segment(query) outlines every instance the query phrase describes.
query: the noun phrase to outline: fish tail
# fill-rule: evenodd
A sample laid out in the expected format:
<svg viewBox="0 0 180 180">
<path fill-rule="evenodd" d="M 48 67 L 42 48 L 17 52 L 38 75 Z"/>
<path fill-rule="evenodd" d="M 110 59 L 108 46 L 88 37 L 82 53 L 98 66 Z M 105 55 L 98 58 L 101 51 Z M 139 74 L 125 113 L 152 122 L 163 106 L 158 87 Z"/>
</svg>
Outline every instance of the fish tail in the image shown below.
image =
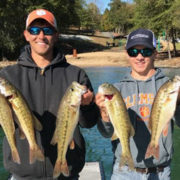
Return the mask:
<svg viewBox="0 0 180 180">
<path fill-rule="evenodd" d="M 122 154 L 119 166 L 121 168 L 123 166 L 128 165 L 129 169 L 133 170 L 134 168 L 134 164 L 133 159 L 130 153 L 126 153 Z"/>
<path fill-rule="evenodd" d="M 158 160 L 159 158 L 159 145 L 156 146 L 154 145 L 149 144 L 145 155 L 145 159 L 150 158 L 152 156 Z"/>
<path fill-rule="evenodd" d="M 19 154 L 17 150 L 17 148 L 14 148 L 12 151 L 12 157 L 13 161 L 19 164 L 21 164 Z"/>
<path fill-rule="evenodd" d="M 33 164 L 36 160 L 43 161 L 44 161 L 45 158 L 43 153 L 41 149 L 37 146 L 36 148 L 30 148 L 30 164 Z"/>
<path fill-rule="evenodd" d="M 60 163 L 62 162 L 57 160 L 55 165 L 53 173 L 53 177 L 54 179 L 58 177 L 61 173 L 65 176 L 67 176 L 65 177 L 69 176 L 69 171 L 67 163 L 67 161 L 64 162 L 64 164 Z"/>
<path fill-rule="evenodd" d="M 45 159 L 43 151 L 38 147 L 36 154 L 36 159 L 40 161 L 44 161 Z"/>
</svg>

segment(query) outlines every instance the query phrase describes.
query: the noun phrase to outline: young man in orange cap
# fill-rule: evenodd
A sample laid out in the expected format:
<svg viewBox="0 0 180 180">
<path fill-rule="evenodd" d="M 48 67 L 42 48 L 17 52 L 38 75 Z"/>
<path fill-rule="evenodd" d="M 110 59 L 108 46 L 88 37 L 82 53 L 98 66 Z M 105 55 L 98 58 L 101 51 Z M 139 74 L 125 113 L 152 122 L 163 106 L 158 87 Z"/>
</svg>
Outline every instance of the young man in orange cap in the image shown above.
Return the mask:
<svg viewBox="0 0 180 180">
<path fill-rule="evenodd" d="M 31 109 L 34 114 L 41 123 L 44 129 L 40 132 L 36 131 L 36 139 L 39 146 L 42 147 L 45 157 L 44 162 L 38 161 L 32 164 L 29 164 L 29 148 L 26 138 L 25 140 L 21 140 L 18 135 L 18 131 L 16 131 L 16 144 L 19 152 L 21 163 L 19 164 L 12 161 L 11 152 L 6 138 L 4 139 L 3 146 L 4 167 L 13 175 L 11 179 L 22 180 L 53 180 L 53 171 L 57 156 L 57 147 L 50 144 L 55 128 L 55 122 L 59 104 L 68 86 L 74 81 L 76 81 L 86 86 L 88 90 L 82 97 L 80 112 L 79 122 L 75 130 L 74 135 L 75 149 L 72 150 L 68 149 L 67 154 L 67 162 L 70 173 L 69 177 L 64 177 L 62 174 L 56 179 L 61 180 L 77 180 L 85 162 L 85 143 L 80 130 L 79 126 L 87 128 L 90 128 L 96 124 L 98 117 L 98 112 L 96 106 L 93 102 L 93 90 L 89 79 L 84 70 L 67 63 L 63 54 L 54 46 L 59 36 L 56 20 L 52 13 L 44 9 L 38 9 L 31 12 L 28 16 L 26 22 L 26 28 L 24 31 L 25 40 L 30 44 L 25 46 L 18 60 L 17 64 L 3 69 L 0 73 L 0 76 L 5 78 L 13 84 L 22 93 Z"/>
</svg>

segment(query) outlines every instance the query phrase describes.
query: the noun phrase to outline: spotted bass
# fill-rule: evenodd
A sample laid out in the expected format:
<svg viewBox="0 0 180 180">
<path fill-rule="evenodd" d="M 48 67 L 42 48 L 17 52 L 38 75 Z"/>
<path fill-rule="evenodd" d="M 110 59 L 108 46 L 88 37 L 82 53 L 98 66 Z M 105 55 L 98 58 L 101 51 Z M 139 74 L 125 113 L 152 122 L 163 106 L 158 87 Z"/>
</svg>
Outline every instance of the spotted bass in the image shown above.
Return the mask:
<svg viewBox="0 0 180 180">
<path fill-rule="evenodd" d="M 13 110 L 15 113 L 17 117 L 17 124 L 18 124 L 20 129 L 28 140 L 30 152 L 29 153 L 29 160 L 30 164 L 34 163 L 36 160 L 43 161 L 44 161 L 44 156 L 39 146 L 37 145 L 35 137 L 34 127 L 36 127 L 37 130 L 41 130 L 43 128 L 42 127 L 39 121 L 33 115 L 27 103 L 21 93 L 9 82 L 5 79 L 1 77 L 0 78 L 0 93 L 4 95 L 7 98 L 11 105 Z"/>
<path fill-rule="evenodd" d="M 65 93 L 60 103 L 59 108 L 57 114 L 56 124 L 56 128 L 53 137 L 51 141 L 51 144 L 55 145 L 57 142 L 57 150 L 58 154 L 54 169 L 53 176 L 53 178 L 57 178 L 61 173 L 65 176 L 69 176 L 70 175 L 66 158 L 66 155 L 68 147 L 70 144 L 70 149 L 74 149 L 75 145 L 73 140 L 73 136 L 75 128 L 78 123 L 79 111 L 81 100 L 82 95 L 87 91 L 86 87 L 74 81 L 68 88 Z"/>
<path fill-rule="evenodd" d="M 123 99 L 121 95 L 119 90 L 112 85 L 112 84 L 105 83 L 101 85 L 100 85 L 98 89 L 98 92 L 104 95 L 105 99 L 105 106 L 111 122 L 114 128 L 114 133 L 113 138 L 116 136 L 120 141 L 122 149 L 122 152 L 120 160 L 120 165 L 119 163 L 120 168 L 125 165 L 128 165 L 130 169 L 134 169 L 134 164 L 131 153 L 130 149 L 129 140 L 131 136 L 134 136 L 135 132 L 134 133 L 134 129 L 130 121 L 129 115 L 125 104 Z"/>
<path fill-rule="evenodd" d="M 152 156 L 158 160 L 159 158 L 159 139 L 161 134 L 161 132 L 163 136 L 167 136 L 168 132 L 168 128 L 170 121 L 173 116 L 175 112 L 177 101 L 177 99 L 180 87 L 180 76 L 175 76 L 174 78 L 168 81 L 161 86 L 158 91 L 155 97 L 152 107 L 151 113 L 150 115 L 149 128 L 151 132 L 151 139 L 146 152 L 145 157 L 146 159 L 151 157 Z"/>
<path fill-rule="evenodd" d="M 15 139 L 15 129 L 14 122 L 12 114 L 11 108 L 8 101 L 7 100 L 1 93 L 0 95 L 0 125 L 1 125 L 3 130 L 5 134 L 10 147 L 13 161 L 19 164 L 20 164 L 20 159 L 18 151 L 16 146 Z"/>
</svg>

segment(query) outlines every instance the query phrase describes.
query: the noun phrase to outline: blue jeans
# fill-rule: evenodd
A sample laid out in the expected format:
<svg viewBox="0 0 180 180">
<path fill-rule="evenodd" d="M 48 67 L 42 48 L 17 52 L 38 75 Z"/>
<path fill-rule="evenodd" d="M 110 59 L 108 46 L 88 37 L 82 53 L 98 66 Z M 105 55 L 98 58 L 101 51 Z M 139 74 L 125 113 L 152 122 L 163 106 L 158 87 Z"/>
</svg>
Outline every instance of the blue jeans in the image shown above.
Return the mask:
<svg viewBox="0 0 180 180">
<path fill-rule="evenodd" d="M 111 178 L 111 180 L 169 180 L 171 179 L 170 175 L 171 177 L 171 171 L 170 166 L 165 167 L 163 171 L 164 172 L 155 173 L 151 173 L 145 174 L 147 173 L 142 173 L 134 171 L 130 171 L 127 166 L 122 167 L 120 171 L 119 168 L 119 163 L 115 163 L 113 168 L 113 172 Z"/>
<path fill-rule="evenodd" d="M 9 179 L 7 180 L 16 180 L 13 176 Z M 71 178 L 71 180 L 78 180 L 78 177 L 74 177 L 76 178 Z"/>
</svg>

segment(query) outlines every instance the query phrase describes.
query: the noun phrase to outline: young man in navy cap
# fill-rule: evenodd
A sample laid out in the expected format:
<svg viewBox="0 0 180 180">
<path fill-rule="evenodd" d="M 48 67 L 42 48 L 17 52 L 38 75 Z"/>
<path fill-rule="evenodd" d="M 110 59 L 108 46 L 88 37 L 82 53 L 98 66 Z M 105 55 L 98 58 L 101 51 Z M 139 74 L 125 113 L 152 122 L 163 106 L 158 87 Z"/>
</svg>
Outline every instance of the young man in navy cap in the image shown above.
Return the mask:
<svg viewBox="0 0 180 180">
<path fill-rule="evenodd" d="M 137 29 L 129 34 L 127 40 L 126 49 L 129 62 L 131 67 L 131 71 L 118 83 L 114 84 L 116 88 L 120 91 L 123 98 L 126 104 L 132 125 L 133 125 L 135 132 L 134 137 L 130 138 L 130 148 L 135 167 L 134 171 L 129 170 L 128 166 L 123 166 L 121 170 L 119 170 L 119 164 L 121 156 L 122 151 L 121 147 L 121 143 L 117 140 L 112 142 L 114 153 L 114 162 L 112 175 L 110 180 L 170 180 L 170 176 L 171 172 L 170 168 L 170 164 L 172 157 L 173 152 L 172 141 L 172 123 L 170 123 L 168 131 L 168 135 L 165 137 L 160 136 L 160 152 L 159 159 L 151 158 L 145 159 L 146 150 L 150 141 L 150 133 L 148 129 L 148 125 L 149 121 L 152 104 L 158 90 L 168 79 L 164 75 L 159 68 L 154 68 L 154 61 L 157 53 L 156 50 L 156 40 L 153 32 L 147 29 Z M 102 94 L 98 93 L 96 96 L 96 103 L 99 107 L 101 113 L 102 119 L 98 124 L 98 128 L 101 133 L 104 137 L 112 137 L 114 130 L 106 111 L 105 104 L 105 98 Z"/>
<path fill-rule="evenodd" d="M 0 76 L 3 77 L 12 83 L 24 96 L 30 108 L 39 121 L 41 122 L 43 130 L 40 132 L 36 132 L 37 143 L 43 150 L 45 158 L 44 162 L 38 161 L 32 164 L 29 163 L 29 146 L 26 139 L 25 140 L 21 140 L 18 135 L 18 131 L 16 129 L 16 143 L 21 162 L 20 164 L 13 162 L 10 149 L 6 138 L 4 139 L 3 146 L 4 167 L 13 175 L 11 179 L 22 180 L 53 180 L 53 171 L 57 156 L 57 146 L 50 145 L 55 128 L 56 117 L 59 105 L 60 102 L 66 90 L 73 81 L 76 81 L 86 86 L 88 90 L 82 97 L 80 111 L 79 122 L 75 130 L 73 138 L 76 147 L 72 150 L 68 149 L 67 154 L 66 153 L 68 167 L 70 172 L 68 177 L 64 177 L 62 174 L 56 179 L 61 180 L 77 180 L 85 162 L 85 144 L 84 139 L 80 131 L 80 126 L 86 128 L 90 128 L 96 124 L 99 114 L 95 104 L 93 101 L 93 90 L 89 79 L 84 70 L 67 63 L 65 56 L 54 46 L 58 38 L 58 30 L 55 17 L 52 13 L 44 9 L 36 9 L 29 14 L 26 21 L 26 28 L 24 31 L 25 40 L 30 43 L 25 47 L 20 56 L 16 65 L 11 66 L 4 68 L 0 72 Z"/>
</svg>

